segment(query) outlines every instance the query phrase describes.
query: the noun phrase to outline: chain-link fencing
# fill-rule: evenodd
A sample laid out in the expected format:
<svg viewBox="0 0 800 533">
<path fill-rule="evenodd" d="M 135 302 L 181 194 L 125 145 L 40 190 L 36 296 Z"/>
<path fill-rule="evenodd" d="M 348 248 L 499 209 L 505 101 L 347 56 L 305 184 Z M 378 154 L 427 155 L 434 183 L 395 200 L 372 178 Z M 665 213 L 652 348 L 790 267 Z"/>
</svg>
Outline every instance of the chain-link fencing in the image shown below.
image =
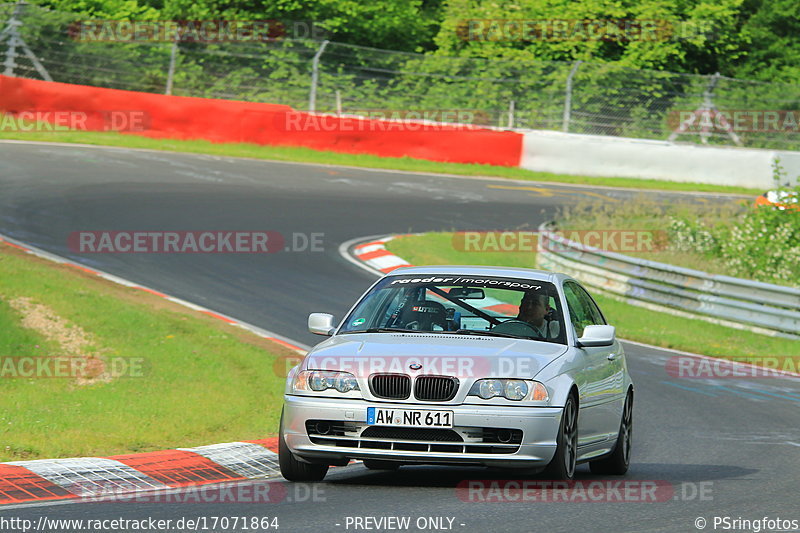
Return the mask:
<svg viewBox="0 0 800 533">
<path fill-rule="evenodd" d="M 82 17 L 30 5 L 0 4 L 0 30 L 9 29 L 0 40 L 1 73 L 43 79 L 33 60 L 9 36 L 15 32 L 54 81 L 147 92 L 286 104 L 300 110 L 390 118 L 462 122 L 502 128 L 555 130 L 578 133 L 794 150 L 800 150 L 800 86 L 622 67 L 613 63 L 504 60 L 397 52 L 326 41 L 284 38 L 228 42 L 142 41 L 121 42 L 112 34 L 87 38 L 74 30 Z"/>
</svg>

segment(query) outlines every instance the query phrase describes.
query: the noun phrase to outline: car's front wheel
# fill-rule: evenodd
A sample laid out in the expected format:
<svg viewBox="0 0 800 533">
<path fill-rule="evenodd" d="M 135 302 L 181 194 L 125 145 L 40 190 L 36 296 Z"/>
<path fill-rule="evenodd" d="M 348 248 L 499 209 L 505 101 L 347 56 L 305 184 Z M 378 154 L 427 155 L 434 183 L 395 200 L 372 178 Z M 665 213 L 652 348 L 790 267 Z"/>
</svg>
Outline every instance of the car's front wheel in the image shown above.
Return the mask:
<svg viewBox="0 0 800 533">
<path fill-rule="evenodd" d="M 577 454 L 578 434 L 578 407 L 574 395 L 570 394 L 568 397 L 563 410 L 561 422 L 557 439 L 557 448 L 556 453 L 549 465 L 545 469 L 544 474 L 551 479 L 565 480 L 569 480 L 573 479 L 575 471 Z"/>
<path fill-rule="evenodd" d="M 281 473 L 284 478 L 290 481 L 303 482 L 310 482 L 321 481 L 327 473 L 330 465 L 324 464 L 312 464 L 299 461 L 289 449 L 285 441 L 283 426 L 283 413 L 281 416 L 279 435 L 279 464 Z"/>
<path fill-rule="evenodd" d="M 626 473 L 629 467 L 632 447 L 633 409 L 633 392 L 629 391 L 625 401 L 618 437 L 614 450 L 611 455 L 599 460 L 593 461 L 589 464 L 591 472 L 595 474 L 614 475 L 622 475 Z"/>
</svg>

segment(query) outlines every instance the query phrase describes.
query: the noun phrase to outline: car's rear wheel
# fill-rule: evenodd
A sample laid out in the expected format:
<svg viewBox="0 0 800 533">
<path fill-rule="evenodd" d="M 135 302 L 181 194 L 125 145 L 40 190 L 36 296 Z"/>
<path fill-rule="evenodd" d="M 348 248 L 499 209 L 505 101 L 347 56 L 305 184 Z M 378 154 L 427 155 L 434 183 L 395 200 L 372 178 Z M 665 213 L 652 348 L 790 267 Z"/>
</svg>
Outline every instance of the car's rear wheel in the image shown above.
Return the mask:
<svg viewBox="0 0 800 533">
<path fill-rule="evenodd" d="M 362 461 L 366 468 L 373 470 L 397 470 L 401 464 L 396 462 L 379 460 L 370 459 L 366 459 Z"/>
<path fill-rule="evenodd" d="M 556 454 L 544 471 L 544 475 L 551 479 L 568 480 L 573 479 L 576 465 L 578 437 L 578 409 L 577 402 L 573 394 L 569 394 L 563 410 L 557 441 L 557 447 Z"/>
<path fill-rule="evenodd" d="M 290 481 L 303 482 L 310 482 L 321 481 L 327 473 L 330 465 L 324 464 L 312 464 L 299 461 L 289 449 L 285 441 L 283 427 L 283 413 L 281 417 L 279 437 L 279 464 L 281 473 L 284 478 Z"/>
<path fill-rule="evenodd" d="M 590 471 L 595 474 L 616 475 L 624 475 L 629 469 L 632 446 L 633 408 L 633 392 L 629 391 L 625 401 L 618 437 L 614 450 L 612 454 L 602 459 L 590 462 Z"/>
</svg>

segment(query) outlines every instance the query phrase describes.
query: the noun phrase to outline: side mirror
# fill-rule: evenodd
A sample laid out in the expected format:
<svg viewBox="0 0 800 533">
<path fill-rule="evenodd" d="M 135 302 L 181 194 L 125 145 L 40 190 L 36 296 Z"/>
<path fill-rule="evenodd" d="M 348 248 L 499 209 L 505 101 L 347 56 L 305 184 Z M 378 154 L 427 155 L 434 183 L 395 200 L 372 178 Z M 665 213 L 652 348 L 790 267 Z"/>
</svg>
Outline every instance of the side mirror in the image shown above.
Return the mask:
<svg viewBox="0 0 800 533">
<path fill-rule="evenodd" d="M 331 336 L 335 330 L 333 315 L 325 313 L 310 313 L 308 320 L 308 329 L 311 333 L 319 335 Z"/>
<path fill-rule="evenodd" d="M 614 343 L 615 337 L 615 327 L 610 325 L 589 325 L 584 328 L 583 337 L 579 338 L 577 343 L 579 347 L 595 347 L 610 346 Z"/>
</svg>

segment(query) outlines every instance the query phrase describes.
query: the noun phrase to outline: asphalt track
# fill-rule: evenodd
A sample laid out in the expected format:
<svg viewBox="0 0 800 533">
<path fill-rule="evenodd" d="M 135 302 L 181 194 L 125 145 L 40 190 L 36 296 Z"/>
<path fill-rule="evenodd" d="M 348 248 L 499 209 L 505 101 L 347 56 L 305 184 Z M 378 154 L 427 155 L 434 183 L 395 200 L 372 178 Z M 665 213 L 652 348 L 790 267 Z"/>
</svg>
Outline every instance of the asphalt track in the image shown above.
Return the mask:
<svg viewBox="0 0 800 533">
<path fill-rule="evenodd" d="M 211 308 L 310 345 L 316 340 L 305 331 L 306 315 L 315 310 L 340 316 L 375 278 L 339 257 L 339 244 L 359 236 L 434 230 L 532 228 L 554 215 L 556 209 L 582 198 L 625 204 L 635 193 L 617 190 L 437 176 L 120 149 L 0 142 L 0 232 L 54 253 Z M 695 380 L 671 378 L 664 370 L 668 352 L 628 344 L 629 366 L 637 387 L 633 466 L 626 479 L 670 482 L 676 497 L 653 503 L 506 502 L 490 503 L 462 501 L 454 488 L 464 479 L 514 479 L 514 474 L 478 469 L 461 470 L 435 467 L 404 467 L 397 473 L 376 473 L 358 465 L 333 470 L 317 489 L 317 499 L 292 498 L 273 504 L 68 503 L 0 509 L 0 518 L 179 518 L 183 516 L 278 516 L 281 531 L 346 531 L 347 516 L 400 516 L 453 518 L 454 531 L 696 531 L 695 518 L 704 517 L 713 531 L 713 516 L 799 519 L 796 482 L 800 477 L 799 383 L 796 379 L 737 379 Z M 285 235 L 323 233 L 323 250 L 266 254 L 77 254 L 66 246 L 69 233 L 87 230 L 155 231 L 196 230 L 272 230 Z M 578 479 L 593 480 L 586 467 L 579 467 Z M 707 202 L 726 201 L 711 194 L 694 198 Z M 656 193 L 658 200 L 667 201 L 678 195 Z"/>
</svg>

